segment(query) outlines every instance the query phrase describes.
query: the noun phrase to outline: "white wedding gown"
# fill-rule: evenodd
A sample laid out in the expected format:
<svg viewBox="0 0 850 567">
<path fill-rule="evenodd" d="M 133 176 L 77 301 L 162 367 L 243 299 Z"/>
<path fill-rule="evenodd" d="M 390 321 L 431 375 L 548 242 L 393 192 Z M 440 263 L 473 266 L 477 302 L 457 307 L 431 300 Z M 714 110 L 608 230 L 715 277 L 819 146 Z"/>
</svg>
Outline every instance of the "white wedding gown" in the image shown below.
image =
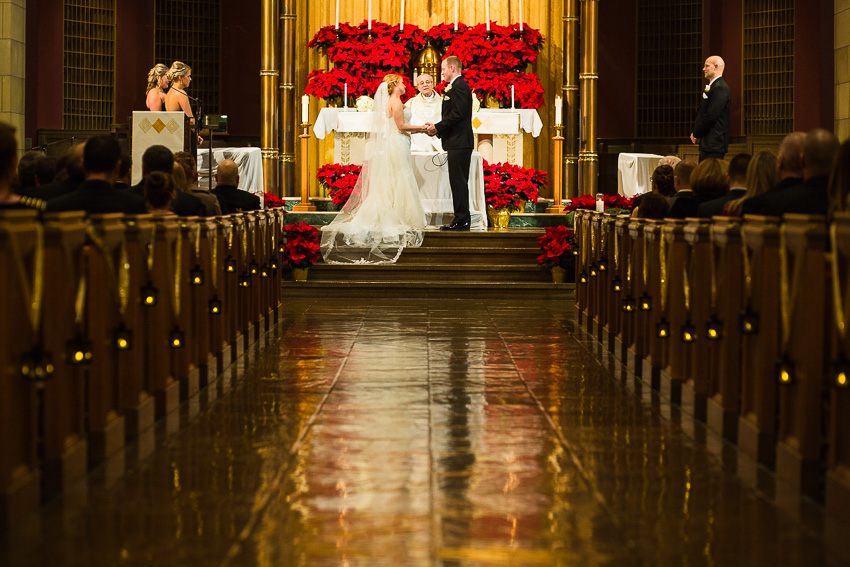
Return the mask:
<svg viewBox="0 0 850 567">
<path fill-rule="evenodd" d="M 388 114 L 389 110 L 386 84 L 382 84 L 375 96 L 375 117 L 366 143 L 366 161 L 351 196 L 336 219 L 322 229 L 321 251 L 326 264 L 379 264 L 396 262 L 404 248 L 421 246 L 426 218 L 413 168 L 410 136 L 398 130 L 394 120 Z M 410 109 L 404 109 L 405 124 L 410 122 Z"/>
</svg>

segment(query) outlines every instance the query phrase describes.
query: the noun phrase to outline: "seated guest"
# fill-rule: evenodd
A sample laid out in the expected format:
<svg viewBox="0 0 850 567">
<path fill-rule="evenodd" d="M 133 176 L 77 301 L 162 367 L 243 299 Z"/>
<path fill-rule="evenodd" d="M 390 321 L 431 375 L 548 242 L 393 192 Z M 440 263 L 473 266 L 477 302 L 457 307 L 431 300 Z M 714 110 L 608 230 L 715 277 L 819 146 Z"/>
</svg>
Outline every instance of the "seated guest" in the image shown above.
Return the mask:
<svg viewBox="0 0 850 567">
<path fill-rule="evenodd" d="M 780 216 L 787 213 L 826 215 L 829 211 L 830 205 L 827 185 L 835 156 L 839 148 L 839 142 L 832 132 L 819 128 L 808 133 L 803 143 L 803 152 L 801 161 L 804 183 L 781 192 L 771 192 L 767 194 L 760 214 L 771 216 Z"/>
<path fill-rule="evenodd" d="M 693 171 L 690 176 L 691 191 L 683 195 L 681 191 L 677 195 L 675 202 L 671 204 L 671 208 L 668 217 L 682 219 L 697 216 L 699 207 L 703 203 L 719 197 L 726 193 L 730 188 L 723 161 L 716 158 L 707 158 L 700 162 Z"/>
<path fill-rule="evenodd" d="M 117 141 L 109 135 L 99 135 L 88 140 L 84 146 L 82 167 L 85 173 L 85 180 L 75 191 L 49 200 L 47 204 L 47 211 L 61 211 L 82 210 L 88 213 L 105 213 L 118 212 L 130 214 L 142 214 L 146 212 L 144 201 L 131 193 L 117 189 L 113 185 L 117 178 L 120 167 L 121 150 Z"/>
<path fill-rule="evenodd" d="M 219 163 L 215 175 L 216 187 L 212 192 L 218 199 L 223 214 L 231 214 L 245 211 L 261 209 L 259 197 L 249 192 L 237 189 L 239 178 L 238 166 L 234 161 L 227 159 Z"/>
<path fill-rule="evenodd" d="M 175 196 L 175 189 L 172 176 L 158 171 L 154 171 L 145 178 L 144 184 L 145 198 L 148 212 L 156 216 L 175 216 L 170 208 Z"/>
<path fill-rule="evenodd" d="M 850 210 L 850 138 L 841 145 L 835 159 L 829 181 L 829 196 L 832 208 L 832 212 Z"/>
<path fill-rule="evenodd" d="M 659 159 L 658 165 L 668 165 L 674 167 L 682 160 L 677 156 L 672 155 L 668 155 Z"/>
<path fill-rule="evenodd" d="M 216 216 L 221 214 L 221 209 L 217 198 L 209 190 L 198 187 L 198 173 L 195 160 L 189 152 L 181 151 L 174 154 L 175 162 L 180 164 L 186 174 L 187 182 L 187 187 L 186 192 L 190 193 L 200 199 L 205 209 L 206 216 Z M 185 190 L 178 186 L 177 190 Z"/>
<path fill-rule="evenodd" d="M 36 186 L 42 186 L 53 182 L 57 172 L 57 159 L 49 156 L 41 156 L 36 165 L 35 178 Z"/>
<path fill-rule="evenodd" d="M 658 193 L 648 193 L 642 201 L 640 207 L 635 210 L 639 213 L 633 216 L 640 218 L 653 219 L 660 220 L 666 218 L 669 212 L 669 203 L 668 199 Z"/>
<path fill-rule="evenodd" d="M 130 155 L 126 153 L 122 153 L 118 177 L 115 183 L 115 187 L 119 189 L 129 189 L 131 183 L 132 163 L 132 159 Z"/>
<path fill-rule="evenodd" d="M 16 128 L 4 122 L 0 122 L 0 210 L 8 209 L 25 208 L 26 204 L 22 202 L 21 197 L 13 191 L 13 181 L 16 176 L 18 161 L 18 147 L 15 135 Z"/>
<path fill-rule="evenodd" d="M 802 162 L 801 164 L 803 142 L 806 136 L 805 132 L 793 132 L 785 137 L 780 145 L 777 161 L 777 168 L 778 182 L 765 193 L 748 198 L 741 204 L 740 215 L 753 214 L 761 214 L 764 203 L 771 193 L 784 191 L 803 183 Z"/>
<path fill-rule="evenodd" d="M 675 193 L 670 198 L 670 203 L 671 209 L 680 194 L 683 196 L 693 196 L 693 191 L 691 187 L 690 177 L 697 164 L 689 160 L 682 160 L 674 166 L 674 183 Z"/>
<path fill-rule="evenodd" d="M 65 155 L 59 158 L 56 165 L 56 173 L 52 182 L 37 186 L 26 190 L 25 197 L 46 201 L 74 191 L 85 181 L 85 175 L 82 168 L 82 160 L 85 143 L 81 142 L 72 146 Z"/>
<path fill-rule="evenodd" d="M 777 159 L 772 152 L 761 151 L 751 160 L 747 169 L 745 184 L 747 188 L 744 196 L 730 201 L 725 206 L 723 214 L 727 216 L 740 216 L 743 204 L 747 199 L 764 194 L 778 183 Z"/>
<path fill-rule="evenodd" d="M 730 188 L 726 194 L 718 198 L 704 203 L 699 206 L 698 212 L 698 216 L 702 218 L 709 218 L 723 214 L 728 202 L 742 198 L 747 192 L 746 180 L 748 167 L 752 157 L 750 154 L 740 153 L 733 157 L 729 164 L 729 168 L 727 172 L 727 176 Z"/>
<path fill-rule="evenodd" d="M 30 150 L 23 155 L 18 162 L 17 170 L 17 174 L 13 182 L 13 188 L 17 194 L 22 195 L 30 188 L 37 186 L 36 177 L 36 170 L 38 161 L 45 155 L 39 150 Z"/>
<path fill-rule="evenodd" d="M 160 145 L 153 145 L 146 149 L 142 157 L 142 171 L 143 179 L 129 190 L 144 199 L 144 182 L 147 176 L 156 171 L 172 175 L 174 166 L 174 155 L 167 147 Z M 205 210 L 200 200 L 196 197 L 187 193 L 177 192 L 171 206 L 171 211 L 180 216 L 204 216 Z"/>
<path fill-rule="evenodd" d="M 674 169 L 669 165 L 660 165 L 655 168 L 650 179 L 651 183 L 651 191 L 637 196 L 633 200 L 633 204 L 634 208 L 632 212 L 632 217 L 640 217 L 639 209 L 645 197 L 651 194 L 658 194 L 666 199 L 675 194 L 674 177 Z"/>
</svg>

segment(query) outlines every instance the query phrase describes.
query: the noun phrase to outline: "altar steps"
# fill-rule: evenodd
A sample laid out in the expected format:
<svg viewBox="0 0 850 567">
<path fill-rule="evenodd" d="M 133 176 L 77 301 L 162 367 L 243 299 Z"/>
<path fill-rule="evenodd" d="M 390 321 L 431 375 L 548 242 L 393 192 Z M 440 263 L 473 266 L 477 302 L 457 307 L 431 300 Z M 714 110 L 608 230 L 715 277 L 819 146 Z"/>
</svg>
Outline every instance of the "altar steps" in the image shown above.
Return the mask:
<svg viewBox="0 0 850 567">
<path fill-rule="evenodd" d="M 320 263 L 310 267 L 308 282 L 294 282 L 285 275 L 282 290 L 284 297 L 382 297 L 456 299 L 516 299 L 521 301 L 548 299 L 569 299 L 575 287 L 571 284 L 553 284 L 549 271 L 538 267 L 536 259 L 539 254 L 537 240 L 543 233 L 543 229 L 534 228 L 482 231 L 454 232 L 427 231 L 422 247 L 405 249 L 397 263 L 384 265 L 331 265 Z"/>
</svg>

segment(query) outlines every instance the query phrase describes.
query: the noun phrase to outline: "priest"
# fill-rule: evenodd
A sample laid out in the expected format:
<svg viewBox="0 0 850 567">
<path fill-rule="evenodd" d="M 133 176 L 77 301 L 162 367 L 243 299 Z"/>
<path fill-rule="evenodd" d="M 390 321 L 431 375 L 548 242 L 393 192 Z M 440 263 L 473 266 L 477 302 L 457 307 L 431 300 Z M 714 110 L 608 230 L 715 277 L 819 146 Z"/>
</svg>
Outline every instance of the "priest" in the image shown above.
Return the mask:
<svg viewBox="0 0 850 567">
<path fill-rule="evenodd" d="M 411 111 L 412 116 L 410 120 L 410 125 L 423 125 L 427 123 L 435 123 L 440 121 L 442 109 L 442 97 L 434 91 L 434 79 L 428 73 L 417 76 L 416 86 L 419 94 L 407 101 L 406 105 Z M 411 137 L 412 151 L 442 151 L 441 142 L 437 137 L 430 137 L 425 134 L 413 134 Z"/>
</svg>

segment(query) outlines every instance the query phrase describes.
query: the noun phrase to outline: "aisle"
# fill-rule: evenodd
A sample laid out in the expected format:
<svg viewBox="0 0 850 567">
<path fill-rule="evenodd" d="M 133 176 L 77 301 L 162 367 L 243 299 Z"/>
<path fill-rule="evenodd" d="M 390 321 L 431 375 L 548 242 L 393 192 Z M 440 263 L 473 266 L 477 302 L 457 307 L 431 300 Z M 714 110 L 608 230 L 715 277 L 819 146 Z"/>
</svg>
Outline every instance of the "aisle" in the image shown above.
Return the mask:
<svg viewBox="0 0 850 567">
<path fill-rule="evenodd" d="M 357 300 L 301 300 L 284 306 L 281 326 L 248 357 L 155 430 L 59 501 L 48 504 L 39 518 L 5 536 L 0 545 L 1 565 L 371 566 L 482 565 L 827 565 L 840 563 L 827 555 L 817 532 L 823 522 L 816 508 L 807 508 L 806 527 L 739 480 L 734 450 L 708 451 L 713 439 L 655 400 L 644 400 L 596 361 L 575 322 L 570 302 L 527 304 L 518 296 L 515 301 Z"/>
</svg>

